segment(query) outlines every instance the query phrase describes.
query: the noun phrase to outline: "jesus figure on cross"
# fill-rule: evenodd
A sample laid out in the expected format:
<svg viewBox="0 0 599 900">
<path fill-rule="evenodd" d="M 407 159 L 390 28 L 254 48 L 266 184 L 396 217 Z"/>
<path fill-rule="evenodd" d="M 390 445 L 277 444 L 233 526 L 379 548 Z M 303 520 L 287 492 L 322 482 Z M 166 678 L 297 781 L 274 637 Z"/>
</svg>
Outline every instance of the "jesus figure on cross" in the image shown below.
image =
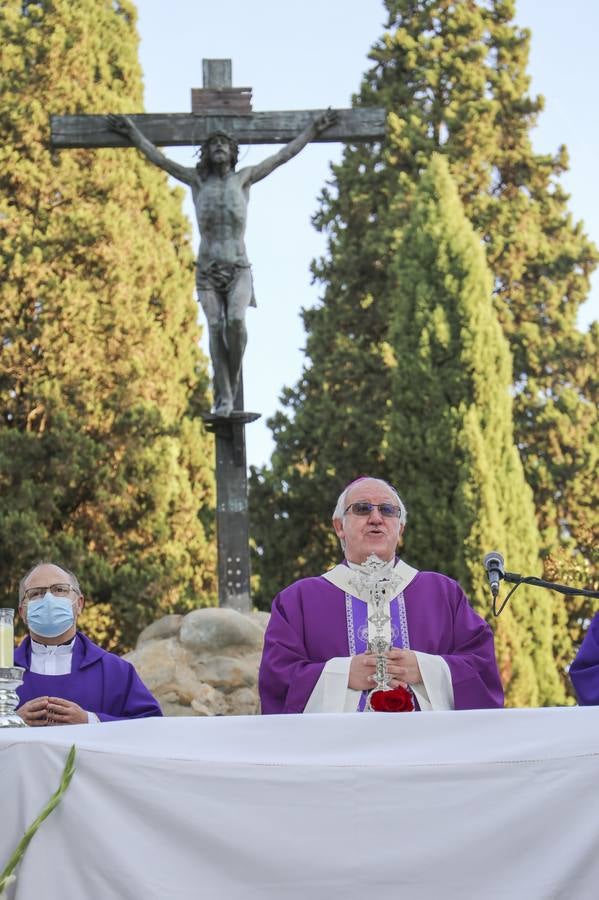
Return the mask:
<svg viewBox="0 0 599 900">
<path fill-rule="evenodd" d="M 247 340 L 245 317 L 247 307 L 255 304 L 251 271 L 244 242 L 250 187 L 296 155 L 314 138 L 337 121 L 336 112 L 328 110 L 315 119 L 296 137 L 276 153 L 256 164 L 235 171 L 238 154 L 238 143 L 225 132 L 214 132 L 202 143 L 200 160 L 196 167 L 185 167 L 166 157 L 136 126 L 129 116 L 107 116 L 111 128 L 127 137 L 148 159 L 178 180 L 191 187 L 200 236 L 200 244 L 196 270 L 196 282 L 199 300 L 207 319 L 209 331 L 209 344 L 214 376 L 214 413 L 218 416 L 231 416 L 240 379 L 243 356 Z"/>
</svg>

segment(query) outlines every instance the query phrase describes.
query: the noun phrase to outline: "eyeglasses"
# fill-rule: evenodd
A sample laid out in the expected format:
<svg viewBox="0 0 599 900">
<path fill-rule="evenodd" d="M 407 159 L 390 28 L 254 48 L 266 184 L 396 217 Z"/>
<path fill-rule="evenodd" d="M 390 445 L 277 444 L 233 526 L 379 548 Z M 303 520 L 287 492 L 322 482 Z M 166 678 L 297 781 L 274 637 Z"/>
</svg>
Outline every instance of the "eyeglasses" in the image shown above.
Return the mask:
<svg viewBox="0 0 599 900">
<path fill-rule="evenodd" d="M 365 517 L 370 515 L 374 509 L 377 509 L 383 517 L 398 518 L 401 511 L 399 506 L 389 503 L 374 504 L 366 501 L 359 501 L 351 504 L 344 510 L 344 515 L 351 511 L 355 515 Z"/>
<path fill-rule="evenodd" d="M 30 588 L 24 592 L 23 600 L 26 602 L 43 598 L 48 591 L 58 597 L 66 597 L 70 592 L 75 590 L 72 585 L 64 583 L 58 583 L 48 586 L 42 586 Z"/>
</svg>

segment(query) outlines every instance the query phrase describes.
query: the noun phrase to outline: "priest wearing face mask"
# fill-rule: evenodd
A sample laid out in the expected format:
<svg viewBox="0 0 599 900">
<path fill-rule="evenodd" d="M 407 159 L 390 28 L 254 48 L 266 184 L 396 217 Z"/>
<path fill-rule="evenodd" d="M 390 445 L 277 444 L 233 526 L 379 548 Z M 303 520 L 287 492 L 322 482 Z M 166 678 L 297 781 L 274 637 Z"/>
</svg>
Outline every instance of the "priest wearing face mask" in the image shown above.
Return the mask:
<svg viewBox="0 0 599 900">
<path fill-rule="evenodd" d="M 77 580 L 73 573 L 52 563 L 44 562 L 36 565 L 22 579 L 19 590 L 19 612 L 30 632 L 15 651 L 15 665 L 25 667 L 23 684 L 18 690 L 21 705 L 17 711 L 28 726 L 39 726 L 96 723 L 105 721 L 163 715 L 160 708 L 129 662 L 103 650 L 75 628 L 77 619 L 83 608 L 84 600 Z"/>
<path fill-rule="evenodd" d="M 394 488 L 378 478 L 360 477 L 342 492 L 333 515 L 333 524 L 345 555 L 343 563 L 317 577 L 302 579 L 281 592 L 273 602 L 271 618 L 267 628 L 259 679 L 262 713 L 362 712 L 369 708 L 369 693 L 375 686 L 376 657 L 369 649 L 375 627 L 388 643 L 386 666 L 391 690 L 407 686 L 420 711 L 503 707 L 503 693 L 495 658 L 493 636 L 489 625 L 475 613 L 458 583 L 439 573 L 418 571 L 394 555 L 407 520 L 405 506 Z M 384 596 L 382 618 L 376 624 L 372 597 L 379 597 Z"/>
</svg>

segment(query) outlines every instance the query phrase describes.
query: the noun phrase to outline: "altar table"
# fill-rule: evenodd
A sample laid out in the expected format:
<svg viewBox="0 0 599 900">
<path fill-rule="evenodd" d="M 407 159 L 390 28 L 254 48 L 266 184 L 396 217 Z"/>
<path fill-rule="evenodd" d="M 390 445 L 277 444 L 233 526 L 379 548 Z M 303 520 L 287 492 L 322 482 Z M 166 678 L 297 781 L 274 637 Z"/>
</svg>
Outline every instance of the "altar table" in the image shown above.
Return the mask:
<svg viewBox="0 0 599 900">
<path fill-rule="evenodd" d="M 599 707 L 388 714 L 380 713 L 306 716 L 148 719 L 92 725 L 0 730 L 0 871 L 25 830 L 57 787 L 70 745 L 77 745 L 76 772 L 64 799 L 35 835 L 8 896 L 12 900 L 299 900 L 541 900 L 597 900 L 599 890 Z"/>
</svg>

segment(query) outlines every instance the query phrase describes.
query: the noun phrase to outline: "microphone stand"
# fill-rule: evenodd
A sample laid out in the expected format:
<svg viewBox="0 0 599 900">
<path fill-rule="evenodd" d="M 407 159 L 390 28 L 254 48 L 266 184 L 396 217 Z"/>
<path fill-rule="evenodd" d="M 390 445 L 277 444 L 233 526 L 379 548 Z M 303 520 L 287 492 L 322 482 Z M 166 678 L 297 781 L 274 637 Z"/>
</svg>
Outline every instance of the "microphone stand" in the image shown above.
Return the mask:
<svg viewBox="0 0 599 900">
<path fill-rule="evenodd" d="M 523 576 L 519 573 L 504 572 L 500 569 L 498 570 L 499 578 L 515 585 L 509 592 L 498 610 L 496 608 L 496 596 L 493 597 L 493 616 L 498 617 L 501 613 L 514 592 L 520 584 L 527 584 L 552 590 L 565 595 L 574 596 L 582 596 L 594 598 L 599 598 L 599 591 L 595 591 L 581 588 L 574 588 L 554 582 L 550 582 L 533 576 Z"/>
</svg>

